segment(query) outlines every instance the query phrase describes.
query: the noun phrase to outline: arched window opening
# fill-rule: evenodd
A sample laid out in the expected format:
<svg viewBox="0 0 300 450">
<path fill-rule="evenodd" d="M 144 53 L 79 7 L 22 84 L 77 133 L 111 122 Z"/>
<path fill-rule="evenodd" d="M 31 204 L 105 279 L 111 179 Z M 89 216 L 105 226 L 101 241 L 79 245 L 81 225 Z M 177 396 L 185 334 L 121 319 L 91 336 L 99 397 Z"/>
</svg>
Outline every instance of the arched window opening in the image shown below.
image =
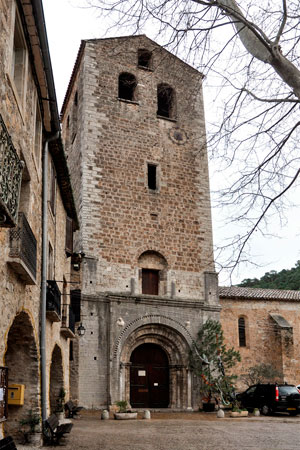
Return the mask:
<svg viewBox="0 0 300 450">
<path fill-rule="evenodd" d="M 242 347 L 246 347 L 246 330 L 245 319 L 244 317 L 240 317 L 238 320 L 238 324 L 239 340 L 239 346 Z"/>
<path fill-rule="evenodd" d="M 135 96 L 137 83 L 135 76 L 129 73 L 121 73 L 119 76 L 119 86 L 118 97 L 121 99 L 132 101 L 136 100 Z"/>
<path fill-rule="evenodd" d="M 157 115 L 163 117 L 171 118 L 175 118 L 176 114 L 175 109 L 176 111 L 175 98 L 175 93 L 173 89 L 173 88 L 166 84 L 160 84 L 157 88 Z"/>
<path fill-rule="evenodd" d="M 152 52 L 148 51 L 150 50 L 142 49 L 138 49 L 138 66 L 141 67 L 149 69 L 153 68 L 152 67 Z"/>
<path fill-rule="evenodd" d="M 157 252 L 153 251 L 146 251 L 139 257 L 138 262 L 141 272 L 141 290 L 142 294 L 151 295 L 164 295 L 166 288 L 166 282 L 167 262 L 163 256 Z"/>
</svg>

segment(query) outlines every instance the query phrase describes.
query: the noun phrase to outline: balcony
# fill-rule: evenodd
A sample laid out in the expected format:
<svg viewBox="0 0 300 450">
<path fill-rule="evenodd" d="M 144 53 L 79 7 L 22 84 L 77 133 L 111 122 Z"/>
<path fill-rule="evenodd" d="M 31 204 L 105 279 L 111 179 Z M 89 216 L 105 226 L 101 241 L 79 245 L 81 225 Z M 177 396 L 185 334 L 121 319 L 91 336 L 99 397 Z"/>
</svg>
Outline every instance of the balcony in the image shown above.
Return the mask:
<svg viewBox="0 0 300 450">
<path fill-rule="evenodd" d="M 70 304 L 64 304 L 62 310 L 62 315 L 61 334 L 66 338 L 74 338 L 75 336 L 75 315 L 72 308 Z"/>
<path fill-rule="evenodd" d="M 32 285 L 36 284 L 37 249 L 37 242 L 24 213 L 18 213 L 18 225 L 10 230 L 10 248 L 9 257 L 7 262 L 14 271 L 18 273 L 23 282 L 28 285 Z"/>
<path fill-rule="evenodd" d="M 24 167 L 24 163 L 19 158 L 0 113 L 0 227 L 12 228 L 16 226 L 18 217 L 17 217 L 19 202 L 19 198 L 22 176 L 22 171 Z"/>
<path fill-rule="evenodd" d="M 46 305 L 46 313 L 47 319 L 48 319 L 53 322 L 59 322 L 61 319 L 61 293 L 55 280 L 47 280 L 47 284 Z"/>
</svg>

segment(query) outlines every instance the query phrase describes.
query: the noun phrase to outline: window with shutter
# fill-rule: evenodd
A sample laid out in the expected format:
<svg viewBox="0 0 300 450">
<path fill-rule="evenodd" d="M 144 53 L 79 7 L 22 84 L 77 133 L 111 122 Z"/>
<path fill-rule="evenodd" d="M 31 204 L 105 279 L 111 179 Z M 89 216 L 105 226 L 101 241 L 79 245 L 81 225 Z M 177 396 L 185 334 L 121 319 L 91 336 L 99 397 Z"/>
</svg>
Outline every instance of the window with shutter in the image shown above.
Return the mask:
<svg viewBox="0 0 300 450">
<path fill-rule="evenodd" d="M 56 175 L 54 166 L 52 162 L 51 161 L 50 168 L 50 173 L 49 186 L 50 190 L 49 201 L 51 210 L 54 216 L 55 215 L 55 211 L 56 191 Z"/>
<path fill-rule="evenodd" d="M 67 217 L 66 218 L 66 236 L 65 249 L 68 256 L 71 256 L 73 252 L 73 222 L 71 218 Z"/>
</svg>

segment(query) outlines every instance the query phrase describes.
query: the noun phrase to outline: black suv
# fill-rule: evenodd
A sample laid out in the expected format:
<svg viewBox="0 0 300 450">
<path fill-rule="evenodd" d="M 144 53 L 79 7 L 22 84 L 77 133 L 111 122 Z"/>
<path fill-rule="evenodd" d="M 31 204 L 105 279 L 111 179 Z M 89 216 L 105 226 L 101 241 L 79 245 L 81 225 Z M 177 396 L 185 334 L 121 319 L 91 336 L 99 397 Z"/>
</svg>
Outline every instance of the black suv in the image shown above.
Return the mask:
<svg viewBox="0 0 300 450">
<path fill-rule="evenodd" d="M 245 392 L 236 395 L 236 397 L 243 407 L 252 410 L 258 407 L 263 415 L 271 414 L 273 412 L 287 412 L 291 415 L 296 415 L 300 413 L 300 393 L 296 387 L 292 385 L 282 384 L 257 384 L 249 387 Z"/>
</svg>

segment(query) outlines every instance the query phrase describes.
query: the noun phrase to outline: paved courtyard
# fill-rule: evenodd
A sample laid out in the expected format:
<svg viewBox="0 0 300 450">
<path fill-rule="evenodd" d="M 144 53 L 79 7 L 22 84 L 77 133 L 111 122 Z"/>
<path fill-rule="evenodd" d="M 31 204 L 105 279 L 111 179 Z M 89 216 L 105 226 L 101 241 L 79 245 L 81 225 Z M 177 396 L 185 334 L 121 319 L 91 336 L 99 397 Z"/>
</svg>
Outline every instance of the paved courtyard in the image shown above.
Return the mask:
<svg viewBox="0 0 300 450">
<path fill-rule="evenodd" d="M 153 413 L 150 421 L 141 419 L 130 421 L 100 420 L 100 412 L 84 412 L 79 419 L 74 420 L 74 426 L 71 433 L 62 443 L 65 450 L 78 450 L 82 449 L 99 450 L 208 450 L 214 449 L 229 450 L 251 449 L 262 450 L 273 450 L 278 449 L 285 450 L 300 449 L 300 417 L 291 417 L 283 414 L 270 417 L 254 417 L 234 419 L 227 417 L 223 419 L 217 419 L 215 413 L 167 413 Z"/>
</svg>

